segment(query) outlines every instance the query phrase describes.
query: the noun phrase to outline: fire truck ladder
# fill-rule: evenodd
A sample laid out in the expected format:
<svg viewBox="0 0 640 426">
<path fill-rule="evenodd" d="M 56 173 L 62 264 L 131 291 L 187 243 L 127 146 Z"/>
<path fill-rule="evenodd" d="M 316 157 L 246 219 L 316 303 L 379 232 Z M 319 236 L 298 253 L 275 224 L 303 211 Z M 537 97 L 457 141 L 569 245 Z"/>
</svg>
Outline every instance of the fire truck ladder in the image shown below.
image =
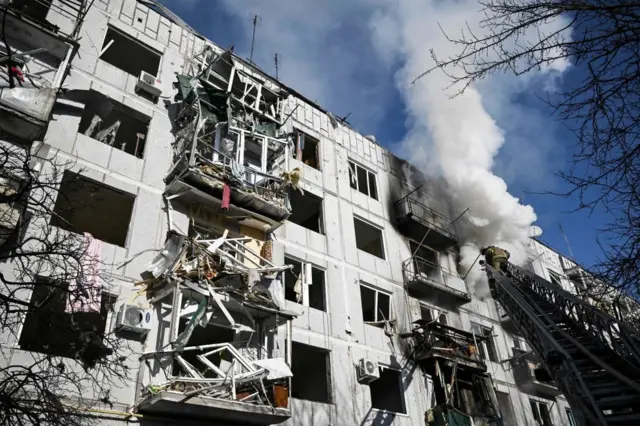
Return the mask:
<svg viewBox="0 0 640 426">
<path fill-rule="evenodd" d="M 541 360 L 569 402 L 580 425 L 617 425 L 640 424 L 640 334 L 636 329 L 597 309 L 588 303 L 555 285 L 531 273 L 509 263 L 507 274 L 494 270 L 490 265 L 485 264 L 493 298 L 499 302 L 507 314 Z"/>
</svg>

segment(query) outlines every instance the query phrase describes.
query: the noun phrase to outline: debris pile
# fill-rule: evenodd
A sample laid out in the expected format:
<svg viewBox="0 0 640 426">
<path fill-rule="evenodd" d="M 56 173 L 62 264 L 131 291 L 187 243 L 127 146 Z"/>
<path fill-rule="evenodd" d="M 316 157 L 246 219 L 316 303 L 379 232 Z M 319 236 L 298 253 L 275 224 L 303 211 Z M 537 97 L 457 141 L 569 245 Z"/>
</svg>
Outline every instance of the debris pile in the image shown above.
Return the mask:
<svg viewBox="0 0 640 426">
<path fill-rule="evenodd" d="M 297 186 L 301 173 L 300 169 L 289 170 L 289 162 L 294 144 L 292 132 L 285 123 L 284 109 L 287 93 L 276 84 L 255 75 L 228 51 L 220 53 L 208 46 L 200 54 L 188 60 L 184 74 L 178 75 L 174 84 L 177 91 L 170 113 L 175 137 L 174 148 L 174 165 L 166 179 L 168 192 L 179 192 L 185 189 L 181 182 L 222 200 L 222 210 L 229 209 L 231 204 L 277 221 L 284 221 L 291 213 L 288 197 L 288 188 Z"/>
<path fill-rule="evenodd" d="M 280 358 L 264 358 L 237 347 L 233 342 L 189 343 L 196 329 L 212 324 L 252 336 L 264 329 L 255 315 L 256 309 L 267 314 L 263 317 L 289 314 L 284 311 L 284 291 L 281 274 L 290 266 L 276 266 L 270 261 L 270 244 L 259 253 L 249 247 L 250 237 L 228 238 L 228 230 L 218 239 L 190 238 L 170 230 L 164 246 L 147 267 L 140 285 L 145 285 L 151 304 L 173 295 L 170 337 L 168 344 L 162 349 L 145 354 L 142 358 L 168 361 L 173 367 L 170 375 L 162 376 L 161 381 L 152 380 L 145 391 L 152 395 L 164 391 L 181 392 L 187 397 L 198 395 L 282 407 L 287 407 L 288 389 L 287 380 L 292 374 L 286 362 Z M 180 319 L 187 320 L 186 325 L 178 330 Z"/>
</svg>

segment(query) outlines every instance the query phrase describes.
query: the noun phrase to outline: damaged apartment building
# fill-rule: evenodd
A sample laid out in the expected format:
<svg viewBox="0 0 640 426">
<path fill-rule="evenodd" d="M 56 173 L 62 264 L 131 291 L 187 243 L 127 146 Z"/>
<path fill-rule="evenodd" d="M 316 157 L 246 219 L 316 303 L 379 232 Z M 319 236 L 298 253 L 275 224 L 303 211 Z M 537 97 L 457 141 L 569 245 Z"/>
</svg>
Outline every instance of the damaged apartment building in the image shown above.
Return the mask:
<svg viewBox="0 0 640 426">
<path fill-rule="evenodd" d="M 419 172 L 349 124 L 235 54 L 206 39 L 160 3 L 148 0 L 17 0 L 1 3 L 7 42 L 0 48 L 3 65 L 0 97 L 2 141 L 18 141 L 66 164 L 50 224 L 66 232 L 84 235 L 102 259 L 101 281 L 93 284 L 102 304 L 101 328 L 128 342 L 129 379 L 105 396 L 87 388 L 88 411 L 106 424 L 140 424 L 293 425 L 576 425 L 572 410 L 510 321 L 491 299 L 478 300 L 470 291 L 459 268 L 456 221 L 464 212 L 452 211 L 443 183 L 425 180 Z M 22 365 L 36 352 L 57 350 L 29 324 L 35 320 L 27 316 L 21 335 L 3 345 L 13 348 L 3 362 Z M 531 239 L 531 269 L 547 279 L 570 280 L 576 266 L 551 262 L 560 255 Z M 3 216 L 2 228 L 11 229 L 20 210 Z"/>
</svg>

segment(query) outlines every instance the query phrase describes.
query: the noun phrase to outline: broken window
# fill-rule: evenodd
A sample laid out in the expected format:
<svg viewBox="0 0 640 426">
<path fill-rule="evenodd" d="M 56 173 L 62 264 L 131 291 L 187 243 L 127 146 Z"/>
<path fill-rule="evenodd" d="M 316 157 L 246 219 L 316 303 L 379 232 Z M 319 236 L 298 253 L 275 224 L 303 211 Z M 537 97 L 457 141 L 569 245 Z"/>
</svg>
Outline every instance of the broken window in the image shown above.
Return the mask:
<svg viewBox="0 0 640 426">
<path fill-rule="evenodd" d="M 364 285 L 360 285 L 361 300 L 363 319 L 364 322 L 374 326 L 383 327 L 384 325 L 384 321 L 390 320 L 391 314 L 391 295 L 387 293 L 368 287 Z"/>
<path fill-rule="evenodd" d="M 438 279 L 439 265 L 438 256 L 438 252 L 426 246 L 414 242 L 410 240 L 409 242 L 410 248 L 413 258 L 414 269 L 417 274 L 423 274 L 432 279 Z"/>
<path fill-rule="evenodd" d="M 376 174 L 351 161 L 349 161 L 349 174 L 350 186 L 354 189 L 378 201 L 376 178 Z"/>
<path fill-rule="evenodd" d="M 34 19 L 40 21 L 45 21 L 47 15 L 52 3 L 52 0 L 13 0 L 11 6 L 16 9 Z"/>
<path fill-rule="evenodd" d="M 548 271 L 550 278 L 550 282 L 555 285 L 562 288 L 561 276 L 557 273 L 551 270 L 548 270 Z"/>
<path fill-rule="evenodd" d="M 291 380 L 292 396 L 293 398 L 317 402 L 328 403 L 332 403 L 331 390 L 331 382 L 330 351 L 296 342 L 292 342 L 292 354 L 291 369 L 293 376 Z"/>
<path fill-rule="evenodd" d="M 76 358 L 82 355 L 82 351 L 86 348 L 87 340 L 95 336 L 100 342 L 107 330 L 107 318 L 115 303 L 115 297 L 105 293 L 102 294 L 100 312 L 71 312 L 67 309 L 68 301 L 68 283 L 55 283 L 43 278 L 38 278 L 31 294 L 30 304 L 38 307 L 28 312 L 25 318 L 19 341 L 20 348 L 29 351 L 70 358 Z"/>
<path fill-rule="evenodd" d="M 311 307 L 319 310 L 326 311 L 325 294 L 325 271 L 317 268 L 308 263 L 301 262 L 289 257 L 285 257 L 285 264 L 294 267 L 285 271 L 285 299 Z M 310 280 L 305 276 L 310 274 Z"/>
<path fill-rule="evenodd" d="M 210 324 L 206 326 L 199 326 L 195 327 L 188 341 L 188 346 L 196 346 L 221 343 L 233 343 L 236 334 L 233 329 Z M 212 378 L 216 378 L 215 373 L 199 360 L 197 351 L 186 351 L 181 354 L 182 358 L 197 370 L 203 377 Z M 227 350 L 220 356 L 212 357 L 208 358 L 218 367 L 232 361 L 231 357 Z M 190 375 L 179 362 L 175 360 L 173 366 L 173 375 Z M 186 328 L 190 318 L 181 318 L 179 323 L 178 332 L 179 336 Z"/>
<path fill-rule="evenodd" d="M 124 247 L 134 204 L 135 196 L 125 192 L 117 190 L 67 170 L 64 173 L 51 218 L 51 225 L 79 234 L 86 232 L 91 234 L 94 238 L 112 244 Z"/>
<path fill-rule="evenodd" d="M 553 426 L 551 419 L 548 404 L 531 399 L 530 398 L 530 403 L 533 414 L 535 420 L 537 425 L 544 426 Z"/>
<path fill-rule="evenodd" d="M 512 404 L 508 393 L 496 391 L 495 393 L 500 411 L 500 415 L 502 420 L 502 426 L 518 426 Z"/>
<path fill-rule="evenodd" d="M 385 259 L 383 239 L 382 234 L 382 230 L 367 223 L 355 217 L 354 218 L 354 223 L 356 243 L 357 248 L 382 259 Z"/>
<path fill-rule="evenodd" d="M 400 371 L 388 368 L 380 368 L 380 377 L 369 384 L 372 404 L 372 408 L 380 410 L 384 410 L 389 412 L 406 414 L 402 376 Z"/>
<path fill-rule="evenodd" d="M 295 145 L 295 150 L 293 154 L 294 158 L 315 169 L 320 170 L 319 159 L 319 141 L 311 136 L 299 130 L 296 130 L 295 135 L 296 140 Z"/>
<path fill-rule="evenodd" d="M 142 70 L 157 78 L 162 54 L 149 47 L 137 40 L 109 25 L 107 30 L 101 50 L 100 59 L 129 74 L 140 77 Z"/>
<path fill-rule="evenodd" d="M 78 131 L 83 134 L 108 145 L 126 152 L 139 158 L 143 158 L 145 143 L 149 128 L 150 118 L 132 108 L 113 100 L 108 100 L 112 105 L 110 112 L 105 116 L 97 103 L 90 103 L 86 104 L 80 123 Z"/>
<path fill-rule="evenodd" d="M 497 350 L 491 328 L 484 327 L 478 324 L 471 323 L 471 327 L 472 331 L 476 337 L 485 338 L 478 342 L 479 351 L 483 359 L 487 360 L 487 359 L 493 362 L 500 362 Z"/>
<path fill-rule="evenodd" d="M 322 215 L 322 198 L 316 196 L 308 192 L 304 192 L 304 196 L 300 191 L 291 189 L 289 193 L 291 208 L 292 212 L 288 219 L 288 220 L 312 231 L 319 233 L 324 234 Z"/>
</svg>

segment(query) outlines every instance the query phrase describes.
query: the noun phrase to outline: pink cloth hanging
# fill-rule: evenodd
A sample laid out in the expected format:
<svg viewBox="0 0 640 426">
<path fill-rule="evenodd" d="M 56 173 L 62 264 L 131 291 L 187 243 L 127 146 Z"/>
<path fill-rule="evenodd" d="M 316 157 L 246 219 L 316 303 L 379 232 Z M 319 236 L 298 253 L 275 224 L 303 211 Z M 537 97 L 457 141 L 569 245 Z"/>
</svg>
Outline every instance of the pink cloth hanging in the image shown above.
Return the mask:
<svg viewBox="0 0 640 426">
<path fill-rule="evenodd" d="M 102 241 L 94 238 L 88 233 L 84 233 L 84 244 L 86 248 L 82 261 L 82 282 L 78 283 L 74 278 L 69 284 L 69 294 L 67 306 L 67 312 L 100 312 L 101 308 L 102 285 L 100 277 L 100 265 L 103 245 Z"/>
<path fill-rule="evenodd" d="M 221 209 L 224 210 L 228 210 L 230 206 L 230 202 L 231 190 L 230 186 L 226 183 L 224 183 L 222 197 L 222 202 Z"/>
</svg>

